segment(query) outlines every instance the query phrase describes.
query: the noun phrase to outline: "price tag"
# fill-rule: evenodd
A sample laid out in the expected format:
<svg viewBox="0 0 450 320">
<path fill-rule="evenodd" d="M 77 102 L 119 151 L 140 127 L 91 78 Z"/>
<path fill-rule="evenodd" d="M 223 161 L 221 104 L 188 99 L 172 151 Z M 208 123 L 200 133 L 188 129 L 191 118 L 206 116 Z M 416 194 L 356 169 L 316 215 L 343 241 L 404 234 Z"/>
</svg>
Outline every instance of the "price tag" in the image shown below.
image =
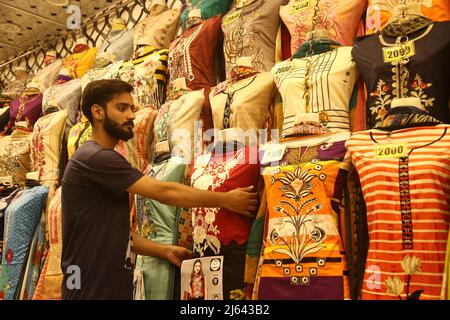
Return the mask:
<svg viewBox="0 0 450 320">
<path fill-rule="evenodd" d="M 397 158 L 407 156 L 408 152 L 408 150 L 407 143 L 399 143 L 395 144 L 393 143 L 389 143 L 391 144 L 387 144 L 377 145 L 376 150 L 376 158 L 378 159 L 393 158 Z"/>
<path fill-rule="evenodd" d="M 213 95 L 215 96 L 216 95 L 220 93 L 226 89 L 228 81 L 226 80 L 220 83 L 215 87 Z"/>
<path fill-rule="evenodd" d="M 199 9 L 195 9 L 191 11 L 190 11 L 188 15 L 189 18 L 199 17 L 200 18 L 202 17 L 201 12 L 201 10 Z"/>
<path fill-rule="evenodd" d="M 279 74 L 291 71 L 293 67 L 293 65 L 291 64 L 283 64 L 276 67 L 274 74 Z"/>
<path fill-rule="evenodd" d="M 404 44 L 399 46 L 391 47 L 387 47 L 383 48 L 383 53 L 384 61 L 385 63 L 392 62 L 404 59 L 415 55 L 415 47 L 413 42 L 408 42 Z"/>
<path fill-rule="evenodd" d="M 310 3 L 310 0 L 302 0 L 304 1 L 300 1 L 293 3 L 290 7 L 290 14 L 292 15 L 297 13 L 309 7 Z"/>
<path fill-rule="evenodd" d="M 281 160 L 285 152 L 286 146 L 281 144 L 275 143 L 266 143 L 264 147 L 264 153 L 263 157 L 261 161 L 262 164 L 267 164 L 273 162 L 275 162 Z"/>
<path fill-rule="evenodd" d="M 197 168 L 202 167 L 206 167 L 210 161 L 212 156 L 211 153 L 205 153 L 207 154 L 203 154 L 197 157 L 195 161 L 195 167 Z"/>
<path fill-rule="evenodd" d="M 240 16 L 242 11 L 240 10 L 233 13 L 226 17 L 223 23 L 225 25 L 229 24 L 238 20 Z"/>
</svg>

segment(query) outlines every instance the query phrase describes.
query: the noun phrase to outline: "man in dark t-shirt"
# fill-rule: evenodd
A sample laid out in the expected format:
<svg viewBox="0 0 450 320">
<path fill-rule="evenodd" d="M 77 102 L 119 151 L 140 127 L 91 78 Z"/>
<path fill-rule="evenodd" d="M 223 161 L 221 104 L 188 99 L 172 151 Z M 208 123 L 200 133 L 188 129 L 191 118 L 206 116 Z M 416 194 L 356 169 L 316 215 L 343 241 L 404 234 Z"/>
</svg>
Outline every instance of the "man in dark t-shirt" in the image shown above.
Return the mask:
<svg viewBox="0 0 450 320">
<path fill-rule="evenodd" d="M 144 175 L 128 163 L 126 159 L 114 150 L 119 140 L 127 140 L 133 137 L 134 108 L 131 93 L 133 89 L 129 84 L 119 80 L 100 80 L 89 83 L 82 94 L 82 111 L 92 125 L 92 138 L 76 151 L 66 167 L 62 184 L 62 261 L 61 265 L 64 276 L 62 286 L 62 299 L 133 299 L 133 271 L 128 265 L 133 254 L 153 256 L 167 260 L 176 266 L 180 266 L 183 260 L 191 257 L 191 252 L 185 248 L 157 243 L 146 239 L 130 231 L 129 209 L 129 193 L 138 194 L 165 204 L 180 207 L 222 207 L 247 216 L 257 209 L 257 194 L 251 191 L 252 187 L 242 188 L 223 193 L 204 191 L 173 182 L 161 182 Z"/>
</svg>

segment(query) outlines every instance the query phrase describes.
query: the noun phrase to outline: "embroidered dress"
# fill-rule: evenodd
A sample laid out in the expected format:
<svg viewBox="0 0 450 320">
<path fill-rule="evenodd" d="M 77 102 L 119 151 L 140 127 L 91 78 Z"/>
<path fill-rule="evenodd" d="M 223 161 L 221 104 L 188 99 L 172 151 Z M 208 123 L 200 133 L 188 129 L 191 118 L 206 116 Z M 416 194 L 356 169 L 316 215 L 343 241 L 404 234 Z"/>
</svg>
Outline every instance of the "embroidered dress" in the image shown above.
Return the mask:
<svg viewBox="0 0 450 320">
<path fill-rule="evenodd" d="M 366 19 L 366 34 L 372 34 L 384 28 L 389 20 L 396 5 L 402 4 L 402 0 L 369 0 L 368 5 Z M 436 21 L 445 21 L 450 20 L 450 2 L 447 0 L 407 0 L 406 3 L 421 3 L 421 10 L 422 14 L 431 20 Z"/>
<path fill-rule="evenodd" d="M 176 79 L 184 77 L 188 88 L 192 90 L 196 90 L 213 87 L 216 83 L 214 72 L 215 68 L 215 56 L 218 43 L 221 17 L 216 16 L 192 27 L 188 29 L 178 38 L 172 42 L 169 51 L 168 65 L 170 77 L 170 82 Z"/>
<path fill-rule="evenodd" d="M 163 103 L 165 99 L 165 89 L 167 78 L 167 69 L 168 49 L 156 49 L 148 46 L 141 48 L 142 56 L 134 60 L 123 63 L 118 72 L 118 78 L 132 85 L 134 88 L 132 95 L 135 103 L 139 108 L 147 107 L 151 107 L 155 109 L 159 108 Z"/>
<path fill-rule="evenodd" d="M 170 9 L 166 5 L 154 4 L 150 9 L 149 15 L 142 20 L 136 25 L 134 35 L 134 52 L 138 46 L 151 46 L 155 48 L 164 49 L 162 48 L 168 49 L 176 34 L 179 27 L 180 17 L 180 8 Z"/>
<path fill-rule="evenodd" d="M 171 206 L 165 205 L 153 200 L 145 198 L 141 196 L 136 196 L 136 207 L 138 227 L 138 231 L 142 237 L 146 238 L 159 243 L 170 244 L 176 244 L 178 235 L 179 213 L 181 209 Z M 176 273 L 175 267 L 165 260 L 156 257 L 138 256 L 136 265 L 138 269 L 143 270 L 145 289 L 145 298 L 148 300 L 169 300 L 174 298 L 174 284 Z M 175 182 L 182 183 L 184 178 L 187 165 L 176 161 L 177 158 L 172 158 L 161 162 L 153 164 L 149 176 L 159 181 Z"/>
<path fill-rule="evenodd" d="M 108 55 L 112 56 L 113 60 L 111 62 L 123 60 L 125 61 L 130 59 L 132 55 L 133 51 L 133 43 L 134 29 L 127 30 L 123 30 L 117 33 L 112 32 L 104 41 L 99 49 L 97 53 L 97 59 L 96 64 L 99 65 L 99 58 L 103 53 L 107 53 Z"/>
<path fill-rule="evenodd" d="M 10 125 L 12 129 L 17 121 L 26 121 L 30 129 L 35 123 L 42 115 L 42 105 L 43 97 L 42 93 L 37 95 L 27 96 L 28 95 L 23 95 L 16 99 L 11 102 L 10 113 Z"/>
<path fill-rule="evenodd" d="M 335 43 L 330 43 L 330 48 L 334 48 L 333 50 L 305 57 L 306 52 L 300 54 L 301 58 L 297 58 L 279 63 L 272 70 L 275 81 L 283 100 L 283 118 L 282 136 L 285 137 L 302 134 L 314 134 L 333 133 L 343 131 L 350 131 L 350 123 L 349 106 L 359 73 L 356 65 L 351 56 L 352 47 L 340 47 Z"/>
<path fill-rule="evenodd" d="M 213 116 L 214 128 L 217 129 L 238 128 L 244 131 L 253 130 L 258 134 L 258 130 L 263 128 L 266 121 L 269 115 L 276 89 L 273 79 L 272 74 L 268 72 L 263 72 L 255 75 L 238 81 L 234 83 L 228 83 L 225 89 L 217 93 L 215 88 L 211 89 L 210 99 Z"/>
<path fill-rule="evenodd" d="M 46 259 L 47 259 L 45 272 L 43 272 L 39 281 L 43 281 L 39 299 L 46 300 L 61 300 L 61 288 L 63 276 L 61 268 L 62 243 L 61 200 L 61 188 L 58 188 L 55 192 L 49 203 L 47 213 L 47 217 L 49 249 Z"/>
<path fill-rule="evenodd" d="M 444 124 L 432 127 L 410 128 L 387 132 L 376 130 L 354 133 L 346 145 L 351 160 L 355 165 L 361 180 L 362 189 L 367 209 L 367 221 L 369 236 L 369 247 L 361 299 L 407 299 L 409 294 L 409 299 L 440 299 L 450 218 L 448 213 L 450 202 L 450 162 L 449 157 L 450 127 Z M 389 157 L 390 152 L 385 151 L 387 143 L 387 150 L 402 147 L 404 153 L 397 153 L 397 157 Z"/>
<path fill-rule="evenodd" d="M 376 34 L 360 39 L 352 50 L 352 54 L 360 70 L 366 84 L 368 93 L 367 102 L 367 129 L 375 128 L 380 126 L 391 109 L 391 103 L 394 98 L 403 98 L 412 97 L 419 98 L 421 102 L 421 110 L 443 123 L 450 123 L 450 115 L 448 106 L 450 95 L 449 97 L 450 78 L 446 75 L 450 74 L 450 39 L 448 35 L 450 31 L 450 21 L 445 22 L 437 22 L 427 27 L 400 39 L 392 37 Z M 415 123 L 420 123 L 423 117 L 418 115 Z M 403 56 L 398 55 L 403 52 Z"/>
<path fill-rule="evenodd" d="M 82 79 L 74 79 L 61 84 L 55 84 L 44 91 L 43 98 L 42 107 L 44 115 L 61 110 L 67 110 L 68 120 L 67 134 L 70 128 L 77 123 L 78 119 L 82 90 L 83 79 L 86 80 L 85 76 L 89 78 L 89 75 L 84 75 Z"/>
<path fill-rule="evenodd" d="M 275 63 L 275 47 L 277 34 L 280 23 L 280 18 L 277 13 L 284 0 L 248 0 L 241 3 L 237 0 L 232 4 L 231 8 L 227 14 L 222 18 L 222 29 L 224 33 L 224 50 L 226 69 L 227 75 L 235 65 L 237 58 L 247 56 L 252 56 L 252 67 L 262 71 L 269 72 Z"/>
<path fill-rule="evenodd" d="M 326 29 L 329 33 L 329 38 L 347 46 L 353 45 L 353 40 L 357 32 L 362 16 L 367 4 L 367 0 L 290 0 L 288 4 L 281 6 L 280 11 L 280 15 L 282 20 L 288 29 L 291 36 L 291 52 L 293 53 L 298 50 L 305 41 L 308 32 L 319 29 Z"/>
<path fill-rule="evenodd" d="M 80 52 L 74 53 L 69 56 L 64 60 L 63 64 L 63 68 L 66 68 L 69 72 L 70 77 L 73 79 L 83 77 L 84 73 L 93 67 L 98 49 L 94 47 L 95 48 L 87 48 Z"/>
<path fill-rule="evenodd" d="M 32 134 L 28 129 L 16 128 L 11 135 L 0 137 L 0 176 L 12 176 L 13 184 L 17 184 L 21 186 L 25 185 L 26 174 L 31 170 L 32 166 L 30 156 L 30 143 Z"/>
<path fill-rule="evenodd" d="M 63 175 L 63 172 L 59 172 L 59 168 L 61 152 L 61 143 L 63 139 L 65 125 L 67 118 L 67 113 L 65 109 L 57 112 L 49 114 L 41 118 L 37 121 L 32 135 L 30 144 L 32 165 L 33 171 L 39 172 L 39 181 L 41 185 L 49 187 L 56 183 L 58 178 Z"/>
<path fill-rule="evenodd" d="M 341 160 L 345 153 L 344 142 L 340 140 L 332 142 L 322 137 L 322 142 L 294 141 L 294 145 L 287 147 L 281 166 L 265 168 L 263 172 L 267 196 L 267 209 L 262 254 L 255 284 L 254 299 L 294 299 L 298 300 L 311 299 L 348 299 L 350 296 L 346 258 L 339 227 L 339 217 L 343 189 L 350 166 Z"/>
<path fill-rule="evenodd" d="M 195 257 L 219 255 L 224 255 L 223 278 L 223 299 L 230 299 L 230 290 L 242 289 L 244 285 L 245 261 L 245 251 L 252 223 L 252 219 L 223 208 L 192 208 L 193 250 Z M 258 185 L 260 170 L 257 155 L 257 149 L 253 147 L 238 147 L 236 151 L 229 151 L 225 153 L 215 153 L 207 163 L 198 160 L 193 164 L 191 179 L 191 186 L 203 190 L 224 192 L 239 188 Z"/>
</svg>

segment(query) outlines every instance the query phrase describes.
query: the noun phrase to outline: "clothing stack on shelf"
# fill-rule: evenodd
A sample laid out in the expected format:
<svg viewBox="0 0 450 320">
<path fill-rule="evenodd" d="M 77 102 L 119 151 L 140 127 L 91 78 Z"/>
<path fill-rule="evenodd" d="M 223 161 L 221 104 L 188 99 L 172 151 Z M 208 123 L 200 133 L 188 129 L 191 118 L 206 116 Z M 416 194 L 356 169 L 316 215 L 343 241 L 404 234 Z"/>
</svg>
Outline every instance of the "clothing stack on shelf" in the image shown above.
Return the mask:
<svg viewBox="0 0 450 320">
<path fill-rule="evenodd" d="M 249 300 L 450 299 L 450 241 L 450 2 L 444 0 L 187 0 L 181 6 L 169 7 L 165 1 L 153 1 L 136 25 L 130 26 L 124 18 L 116 17 L 100 43 L 90 46 L 80 37 L 68 57 L 58 57 L 55 50 L 47 51 L 42 69 L 30 72 L 24 63 L 15 69 L 15 78 L 0 95 L 0 299 L 61 299 L 62 267 L 61 181 L 67 161 L 81 145 L 89 140 L 93 128 L 80 109 L 82 91 L 91 81 L 118 78 L 132 85 L 135 108 L 134 137 L 115 148 L 131 165 L 154 179 L 180 183 L 208 191 L 225 191 L 252 186 L 259 195 L 259 208 L 248 216 L 220 208 L 177 208 L 137 195 L 130 196 L 130 219 L 133 231 L 152 241 L 191 248 L 194 258 L 224 256 L 221 299 L 243 298 Z M 134 299 L 163 300 L 184 298 L 180 270 L 162 258 L 138 256 L 134 275 L 143 286 Z"/>
</svg>

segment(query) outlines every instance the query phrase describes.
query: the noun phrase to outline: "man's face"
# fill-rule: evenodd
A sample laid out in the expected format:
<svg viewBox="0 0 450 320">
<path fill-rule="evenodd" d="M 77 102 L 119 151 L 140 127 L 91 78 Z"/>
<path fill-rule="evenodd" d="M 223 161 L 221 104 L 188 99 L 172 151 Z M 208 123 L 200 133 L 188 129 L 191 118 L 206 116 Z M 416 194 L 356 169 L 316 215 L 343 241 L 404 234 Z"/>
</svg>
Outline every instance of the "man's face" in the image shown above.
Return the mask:
<svg viewBox="0 0 450 320">
<path fill-rule="evenodd" d="M 130 93 L 126 92 L 116 95 L 107 105 L 105 110 L 105 114 L 104 125 L 105 131 L 113 137 L 117 139 L 126 141 L 132 138 L 134 134 L 133 129 L 134 125 L 133 120 L 135 120 L 134 105 L 132 97 Z"/>
</svg>

